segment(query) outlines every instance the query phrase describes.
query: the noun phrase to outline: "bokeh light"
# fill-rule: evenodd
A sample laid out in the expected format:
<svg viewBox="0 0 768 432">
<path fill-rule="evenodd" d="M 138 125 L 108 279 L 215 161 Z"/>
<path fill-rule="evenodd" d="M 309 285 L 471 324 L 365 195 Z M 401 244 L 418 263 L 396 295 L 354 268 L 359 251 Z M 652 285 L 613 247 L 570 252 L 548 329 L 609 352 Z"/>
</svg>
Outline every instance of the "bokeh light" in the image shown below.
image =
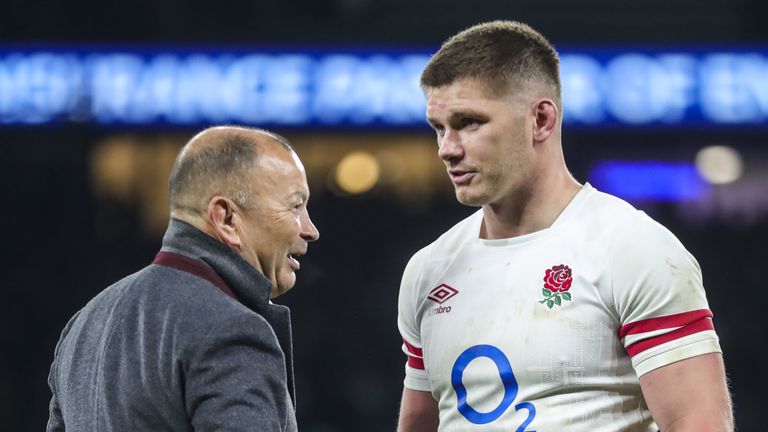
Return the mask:
<svg viewBox="0 0 768 432">
<path fill-rule="evenodd" d="M 380 169 L 378 161 L 370 153 L 357 151 L 348 154 L 340 161 L 335 170 L 335 179 L 337 184 L 344 192 L 352 194 L 360 194 L 368 191 L 379 181 Z"/>
<path fill-rule="evenodd" d="M 696 166 L 698 171 L 704 179 L 713 184 L 727 184 L 735 181 L 739 179 L 743 172 L 743 165 L 742 158 L 738 151 L 728 146 L 708 146 L 699 151 L 696 157 Z"/>
</svg>

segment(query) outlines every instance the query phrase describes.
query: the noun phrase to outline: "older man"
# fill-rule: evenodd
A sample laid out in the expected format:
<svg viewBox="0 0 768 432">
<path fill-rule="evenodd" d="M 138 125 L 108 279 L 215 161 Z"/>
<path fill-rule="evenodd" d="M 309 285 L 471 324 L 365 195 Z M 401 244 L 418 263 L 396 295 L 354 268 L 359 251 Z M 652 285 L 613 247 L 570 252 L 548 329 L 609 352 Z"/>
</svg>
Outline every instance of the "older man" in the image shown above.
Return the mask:
<svg viewBox="0 0 768 432">
<path fill-rule="evenodd" d="M 303 166 L 287 140 L 263 130 L 234 127 L 215 127 L 198 134 L 180 151 L 170 177 L 170 200 L 171 219 L 160 251 L 151 265 L 105 289 L 74 316 L 66 326 L 58 344 L 49 379 L 52 394 L 47 431 L 159 431 L 223 430 L 296 431 L 289 310 L 269 301 L 293 287 L 301 256 L 319 235 L 307 212 L 309 191 Z"/>
</svg>

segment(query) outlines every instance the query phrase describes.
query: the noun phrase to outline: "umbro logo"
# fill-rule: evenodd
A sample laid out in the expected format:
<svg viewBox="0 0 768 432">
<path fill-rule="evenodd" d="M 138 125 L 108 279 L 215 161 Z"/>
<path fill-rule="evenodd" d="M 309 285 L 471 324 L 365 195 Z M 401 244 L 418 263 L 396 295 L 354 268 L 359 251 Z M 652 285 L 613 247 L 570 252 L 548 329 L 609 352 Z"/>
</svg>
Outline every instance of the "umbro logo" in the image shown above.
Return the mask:
<svg viewBox="0 0 768 432">
<path fill-rule="evenodd" d="M 441 304 L 458 294 L 458 290 L 446 284 L 442 284 L 432 290 L 427 297 L 428 299 L 433 301 L 439 304 Z"/>
<path fill-rule="evenodd" d="M 440 305 L 453 297 L 459 293 L 458 290 L 446 284 L 442 284 L 431 290 L 426 298 Z M 429 315 L 447 313 L 451 311 L 451 306 L 439 306 L 429 310 Z"/>
</svg>

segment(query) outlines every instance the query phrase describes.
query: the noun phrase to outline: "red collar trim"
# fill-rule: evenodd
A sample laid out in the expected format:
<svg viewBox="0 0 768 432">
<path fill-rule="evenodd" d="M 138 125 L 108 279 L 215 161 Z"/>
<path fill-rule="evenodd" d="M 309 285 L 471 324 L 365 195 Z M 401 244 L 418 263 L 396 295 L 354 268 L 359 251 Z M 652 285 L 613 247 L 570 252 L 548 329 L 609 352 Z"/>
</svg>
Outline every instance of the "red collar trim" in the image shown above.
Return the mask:
<svg viewBox="0 0 768 432">
<path fill-rule="evenodd" d="M 159 251 L 152 263 L 176 269 L 196 276 L 206 280 L 211 283 L 231 298 L 238 300 L 234 293 L 220 276 L 209 266 L 203 262 L 180 254 L 169 252 Z"/>
</svg>

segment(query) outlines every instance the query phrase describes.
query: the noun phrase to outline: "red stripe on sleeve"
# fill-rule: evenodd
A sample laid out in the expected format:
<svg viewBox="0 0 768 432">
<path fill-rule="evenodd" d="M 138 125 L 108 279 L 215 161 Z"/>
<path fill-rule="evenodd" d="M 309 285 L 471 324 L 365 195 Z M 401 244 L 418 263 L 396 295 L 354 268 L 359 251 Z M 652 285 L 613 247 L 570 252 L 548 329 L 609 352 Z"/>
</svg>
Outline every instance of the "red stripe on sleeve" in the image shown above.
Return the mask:
<svg viewBox="0 0 768 432">
<path fill-rule="evenodd" d="M 423 355 L 422 349 L 414 346 L 404 339 L 403 340 L 403 341 L 408 351 L 412 354 L 416 356 L 422 357 Z"/>
<path fill-rule="evenodd" d="M 635 343 L 626 348 L 627 353 L 632 357 L 646 350 L 662 344 L 671 341 L 696 333 L 709 330 L 714 330 L 713 322 L 708 316 L 693 323 L 688 324 L 683 327 L 667 333 L 647 339 L 642 340 Z"/>
<path fill-rule="evenodd" d="M 414 346 L 404 339 L 403 340 L 404 345 L 408 351 L 407 360 L 407 364 L 412 368 L 417 369 L 424 370 L 423 353 L 422 349 L 418 348 Z"/>
<path fill-rule="evenodd" d="M 423 360 L 424 359 L 415 357 L 409 356 L 408 355 L 408 360 L 407 364 L 412 368 L 417 369 L 424 370 L 424 365 Z"/>
<path fill-rule="evenodd" d="M 709 309 L 701 309 L 677 314 L 653 318 L 629 323 L 621 327 L 620 332 L 620 337 L 623 338 L 629 334 L 637 334 L 669 328 L 680 327 L 693 323 L 705 318 L 711 318 L 713 315 Z"/>
</svg>

